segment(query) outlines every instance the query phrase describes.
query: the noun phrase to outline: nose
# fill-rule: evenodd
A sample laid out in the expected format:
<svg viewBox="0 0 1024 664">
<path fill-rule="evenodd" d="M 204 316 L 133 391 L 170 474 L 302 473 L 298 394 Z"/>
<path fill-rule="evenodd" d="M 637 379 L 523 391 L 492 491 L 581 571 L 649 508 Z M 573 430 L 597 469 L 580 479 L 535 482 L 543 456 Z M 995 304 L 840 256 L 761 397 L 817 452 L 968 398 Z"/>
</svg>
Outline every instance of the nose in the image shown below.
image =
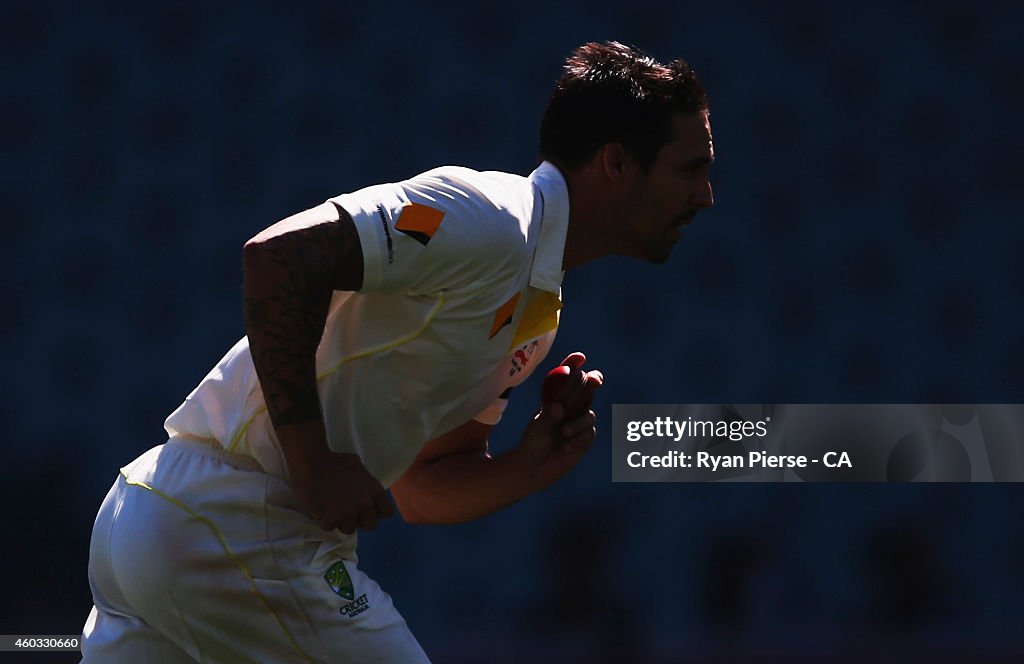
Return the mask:
<svg viewBox="0 0 1024 664">
<path fill-rule="evenodd" d="M 714 198 L 711 184 L 709 179 L 705 178 L 695 191 L 693 202 L 693 206 L 701 209 L 708 208 L 714 205 Z"/>
</svg>

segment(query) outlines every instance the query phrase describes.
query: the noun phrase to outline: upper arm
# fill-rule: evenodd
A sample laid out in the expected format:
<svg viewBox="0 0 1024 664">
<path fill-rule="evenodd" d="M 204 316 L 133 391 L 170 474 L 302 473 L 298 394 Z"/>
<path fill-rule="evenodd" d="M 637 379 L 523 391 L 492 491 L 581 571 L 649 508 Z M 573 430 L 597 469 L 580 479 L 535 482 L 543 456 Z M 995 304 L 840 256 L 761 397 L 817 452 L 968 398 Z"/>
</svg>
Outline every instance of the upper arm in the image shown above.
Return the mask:
<svg viewBox="0 0 1024 664">
<path fill-rule="evenodd" d="M 244 274 L 243 290 L 244 317 L 250 353 L 271 420 L 281 436 L 281 426 L 323 419 L 315 376 L 315 355 L 322 336 L 334 290 L 359 290 L 362 279 L 362 256 L 356 231 L 350 219 L 333 205 L 324 204 L 282 220 L 262 231 L 245 244 L 243 260 Z"/>
<path fill-rule="evenodd" d="M 313 291 L 326 289 L 352 291 L 360 290 L 363 283 L 364 260 L 359 235 L 351 217 L 344 209 L 334 203 L 324 203 L 280 221 L 258 233 L 245 244 L 245 259 L 247 282 L 253 272 L 258 272 L 262 269 L 275 269 L 287 273 L 297 289 Z"/>
</svg>

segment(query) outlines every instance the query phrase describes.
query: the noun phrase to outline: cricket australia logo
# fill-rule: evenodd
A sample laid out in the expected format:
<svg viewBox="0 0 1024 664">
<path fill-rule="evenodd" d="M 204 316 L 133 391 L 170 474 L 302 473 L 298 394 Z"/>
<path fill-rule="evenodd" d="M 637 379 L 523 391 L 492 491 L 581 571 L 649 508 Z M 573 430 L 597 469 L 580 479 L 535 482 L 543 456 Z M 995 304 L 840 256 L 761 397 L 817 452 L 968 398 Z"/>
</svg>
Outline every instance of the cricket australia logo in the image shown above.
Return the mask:
<svg viewBox="0 0 1024 664">
<path fill-rule="evenodd" d="M 331 566 L 324 575 L 325 580 L 329 586 L 335 593 L 348 600 L 354 600 L 355 596 L 353 583 L 342 561 L 338 561 Z"/>
<path fill-rule="evenodd" d="M 340 614 L 353 618 L 369 609 L 368 599 L 365 593 L 356 598 L 354 586 L 350 576 L 342 561 L 338 561 L 331 566 L 324 575 L 324 579 L 332 590 L 343 598 L 351 601 L 340 608 Z"/>
</svg>

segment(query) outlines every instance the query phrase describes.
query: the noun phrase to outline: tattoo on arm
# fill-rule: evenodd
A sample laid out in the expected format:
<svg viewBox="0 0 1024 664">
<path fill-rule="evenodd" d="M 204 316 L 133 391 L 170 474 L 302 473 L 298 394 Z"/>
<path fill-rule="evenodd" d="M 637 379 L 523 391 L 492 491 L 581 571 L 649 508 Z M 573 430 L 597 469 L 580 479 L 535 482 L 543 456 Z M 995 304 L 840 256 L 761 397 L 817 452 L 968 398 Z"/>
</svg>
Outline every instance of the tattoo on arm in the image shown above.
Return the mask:
<svg viewBox="0 0 1024 664">
<path fill-rule="evenodd" d="M 244 265 L 244 313 L 251 353 L 272 423 L 277 427 L 323 418 L 317 390 L 315 360 L 316 350 L 322 337 L 333 290 L 358 290 L 361 285 L 363 262 L 358 236 L 349 216 L 341 210 L 341 219 L 297 227 L 285 220 L 261 233 L 246 245 Z"/>
</svg>

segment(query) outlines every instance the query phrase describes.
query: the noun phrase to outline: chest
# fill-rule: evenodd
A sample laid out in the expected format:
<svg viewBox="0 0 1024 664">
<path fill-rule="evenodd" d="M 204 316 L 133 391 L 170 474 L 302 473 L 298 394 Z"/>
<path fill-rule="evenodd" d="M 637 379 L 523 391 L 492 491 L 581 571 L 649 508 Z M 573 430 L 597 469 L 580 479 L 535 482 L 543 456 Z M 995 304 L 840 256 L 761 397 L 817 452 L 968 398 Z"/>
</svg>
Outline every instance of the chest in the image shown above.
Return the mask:
<svg viewBox="0 0 1024 664">
<path fill-rule="evenodd" d="M 427 397 L 439 403 L 467 400 L 487 404 L 524 380 L 547 354 L 558 326 L 562 304 L 557 294 L 525 285 L 507 297 L 493 298 L 490 302 L 460 301 L 457 295 L 424 297 L 379 294 L 347 297 L 332 308 L 329 324 L 318 354 L 318 373 L 344 368 L 346 374 L 358 366 L 361 380 L 376 384 L 386 382 L 395 400 L 418 402 Z"/>
</svg>

